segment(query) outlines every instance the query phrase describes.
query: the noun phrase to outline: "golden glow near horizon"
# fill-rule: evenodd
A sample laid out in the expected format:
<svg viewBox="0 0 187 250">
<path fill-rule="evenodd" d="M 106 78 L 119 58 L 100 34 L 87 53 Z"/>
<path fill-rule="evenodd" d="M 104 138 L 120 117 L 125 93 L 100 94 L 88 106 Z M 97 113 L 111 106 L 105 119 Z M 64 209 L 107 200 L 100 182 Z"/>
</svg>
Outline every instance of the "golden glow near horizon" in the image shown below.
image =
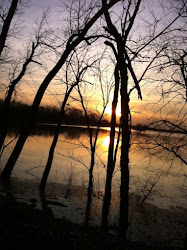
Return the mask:
<svg viewBox="0 0 187 250">
<path fill-rule="evenodd" d="M 112 110 L 111 106 L 107 106 L 105 110 L 105 112 L 106 114 L 111 116 Z M 122 108 L 118 107 L 116 109 L 116 116 L 118 116 L 118 118 L 121 114 L 121 109 Z"/>
<path fill-rule="evenodd" d="M 111 50 L 109 47 L 106 48 L 102 40 L 90 46 L 88 51 L 81 48 L 77 49 L 77 54 L 72 57 L 72 63 L 68 73 L 68 80 L 69 84 L 74 83 L 77 69 L 77 59 L 82 66 L 90 64 L 98 57 L 102 55 L 99 67 L 102 77 L 92 69 L 88 69 L 84 76 L 81 86 L 82 94 L 84 98 L 87 109 L 94 112 L 102 113 L 103 108 L 109 99 L 108 105 L 105 111 L 107 120 L 110 120 L 111 114 L 111 108 L 113 97 L 113 91 L 112 87 L 114 82 L 113 75 L 114 69 L 114 65 L 111 60 L 113 60 Z M 156 71 L 154 66 L 145 76 L 141 81 L 140 86 L 143 97 L 143 101 L 139 101 L 136 89 L 131 92 L 129 105 L 131 110 L 132 120 L 133 124 L 140 123 L 144 123 L 149 119 L 156 118 L 179 119 L 185 115 L 185 108 L 181 99 L 182 90 L 176 89 L 176 92 L 172 89 L 171 93 L 161 98 L 161 94 L 165 88 L 166 92 L 171 86 L 166 84 L 162 85 L 163 73 Z M 67 12 L 64 10 L 60 12 L 59 0 L 52 1 L 48 0 L 42 1 L 32 0 L 30 6 L 26 7 L 21 17 L 25 24 L 21 34 L 20 39 L 13 38 L 9 39 L 12 49 L 15 62 L 20 60 L 20 55 L 26 52 L 27 45 L 34 37 L 34 31 L 37 27 L 36 20 L 40 21 L 44 8 L 49 4 L 51 7 L 49 18 L 46 29 L 50 23 L 51 30 L 58 33 L 58 38 L 54 45 L 62 44 L 62 41 L 66 41 L 66 36 L 63 37 L 64 31 L 61 27 L 69 27 L 67 22 L 63 21 L 61 17 L 69 17 Z M 53 51 L 48 51 L 38 57 L 36 53 L 35 61 L 40 62 L 36 64 L 32 63 L 21 82 L 14 97 L 17 101 L 32 104 L 39 87 L 49 72 L 56 63 L 59 58 Z M 54 106 L 60 107 L 63 100 L 66 89 L 66 65 L 64 65 L 49 85 L 42 99 L 41 105 Z M 160 8 L 159 1 L 149 0 L 149 4 L 144 4 L 145 8 L 135 21 L 134 30 L 139 25 L 137 32 L 132 32 L 132 40 L 147 33 L 149 30 L 146 23 L 142 20 L 143 15 L 148 21 L 154 20 L 148 7 L 152 6 L 155 13 L 159 13 L 164 9 Z M 3 87 L 9 85 L 11 69 L 7 63 L 7 72 L 4 68 L 0 75 L 3 88 L 1 89 L 0 98 L 3 100 L 7 89 Z M 138 79 L 141 78 L 143 72 L 148 64 L 136 61 L 132 64 Z M 80 101 L 75 88 L 68 101 L 68 105 L 76 107 L 81 109 Z M 117 119 L 121 116 L 120 104 L 120 93 L 116 113 Z M 129 72 L 129 90 L 135 86 L 133 80 Z M 121 12 L 120 5 L 114 7 L 114 13 Z M 63 51 L 63 46 L 58 50 L 59 56 Z M 57 13 L 59 13 L 59 19 L 55 18 Z M 149 51 L 150 55 L 156 51 Z M 172 74 L 173 72 L 168 71 L 167 74 Z M 133 43 L 128 43 L 133 47 Z M 161 21 L 160 25 L 164 25 Z M 157 28 L 159 29 L 159 22 Z"/>
</svg>

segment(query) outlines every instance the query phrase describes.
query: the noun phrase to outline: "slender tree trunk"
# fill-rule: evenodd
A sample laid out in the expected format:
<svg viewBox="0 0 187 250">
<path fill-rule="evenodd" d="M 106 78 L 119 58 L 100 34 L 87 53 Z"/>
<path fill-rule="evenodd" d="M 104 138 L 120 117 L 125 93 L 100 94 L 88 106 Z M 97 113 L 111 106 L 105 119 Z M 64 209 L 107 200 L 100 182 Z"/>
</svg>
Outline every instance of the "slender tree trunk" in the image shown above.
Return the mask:
<svg viewBox="0 0 187 250">
<path fill-rule="evenodd" d="M 54 217 L 52 212 L 50 208 L 48 207 L 48 203 L 46 199 L 45 193 L 41 192 L 40 193 L 40 199 L 42 206 L 43 211 L 49 216 Z"/>
<path fill-rule="evenodd" d="M 87 195 L 87 204 L 86 208 L 85 223 L 86 227 L 88 225 L 90 217 L 90 212 L 92 200 L 93 184 L 93 172 L 95 161 L 95 148 L 92 148 L 91 151 L 91 160 L 89 172 L 89 180 L 87 192 L 88 192 Z"/>
<path fill-rule="evenodd" d="M 8 127 L 8 117 L 10 102 L 12 95 L 13 92 L 15 87 L 14 85 L 11 85 L 9 88 L 8 92 L 3 105 L 2 120 L 2 125 L 0 137 L 0 153 L 3 147 L 4 143 L 7 133 Z"/>
<path fill-rule="evenodd" d="M 141 94 L 138 83 L 135 76 L 130 64 L 128 66 L 126 63 L 125 52 L 125 46 L 130 32 L 134 23 L 134 21 L 140 6 L 141 0 L 137 0 L 134 11 L 132 15 L 130 13 L 128 8 L 126 11 L 126 18 L 129 14 L 129 21 L 127 23 L 127 18 L 121 22 L 123 23 L 122 34 L 118 32 L 118 28 L 112 23 L 109 12 L 106 9 L 105 14 L 104 12 L 108 28 L 108 32 L 114 37 L 117 46 L 117 50 L 112 46 L 114 51 L 119 68 L 121 81 L 121 127 L 122 135 L 121 156 L 121 160 L 120 164 L 121 170 L 121 176 L 120 197 L 120 211 L 119 228 L 119 232 L 122 238 L 126 238 L 126 234 L 128 227 L 128 209 L 129 203 L 128 205 L 129 182 L 129 159 L 130 135 L 130 131 L 128 126 L 129 110 L 129 105 L 128 82 L 128 73 L 127 69 L 129 69 L 135 82 L 136 87 L 141 97 Z M 102 0 L 103 6 L 106 6 L 107 0 Z M 129 1 L 129 8 L 131 5 L 133 1 Z"/>
<path fill-rule="evenodd" d="M 47 163 L 45 167 L 45 168 L 41 181 L 39 188 L 39 190 L 43 192 L 45 189 L 46 184 L 49 173 L 52 165 L 54 154 L 55 149 L 58 139 L 59 134 L 61 127 L 61 121 L 57 126 L 55 130 L 55 133 L 52 144 L 51 145 L 48 157 Z M 64 112 L 61 113 L 64 119 Z"/>
<path fill-rule="evenodd" d="M 60 62 L 63 58 L 63 62 L 61 63 L 65 62 L 66 59 L 69 53 L 67 53 L 67 55 L 61 58 L 61 59 L 53 69 L 46 77 L 42 84 L 40 86 L 33 103 L 29 119 L 25 127 L 22 131 L 16 144 L 9 158 L 1 175 L 1 178 L 5 179 L 9 179 L 12 171 L 17 160 L 21 152 L 26 140 L 30 133 L 32 128 L 33 122 L 35 120 L 35 116 L 39 108 L 40 103 L 46 89 L 48 85 L 53 78 L 59 70 L 61 66 L 61 64 Z"/>
<path fill-rule="evenodd" d="M 109 211 L 111 199 L 111 189 L 112 179 L 114 168 L 114 147 L 115 137 L 116 117 L 116 110 L 118 98 L 119 86 L 119 76 L 118 67 L 116 66 L 114 74 L 115 76 L 115 84 L 114 95 L 112 105 L 112 110 L 111 125 L 110 138 L 110 142 L 108 152 L 107 171 L 106 182 L 105 187 L 105 191 L 103 203 L 102 214 L 102 225 L 103 229 L 106 229 L 107 228 Z"/>
<path fill-rule="evenodd" d="M 54 153 L 58 139 L 59 133 L 60 133 L 61 125 L 64 120 L 65 116 L 65 107 L 68 99 L 73 89 L 77 84 L 77 82 L 74 84 L 73 84 L 65 95 L 64 100 L 62 103 L 59 119 L 58 123 L 56 127 L 54 136 L 53 141 L 51 145 L 50 149 L 46 166 L 43 174 L 39 188 L 39 190 L 43 192 L 45 189 L 46 184 L 50 170 L 52 165 L 54 154 Z"/>
<path fill-rule="evenodd" d="M 185 53 L 181 58 L 182 64 L 180 66 L 181 73 L 184 81 L 184 88 L 186 91 L 185 90 L 186 103 L 187 101 L 187 79 L 186 72 L 187 74 L 186 65 L 184 59 L 186 55 L 187 52 L 185 52 Z"/>
<path fill-rule="evenodd" d="M 8 91 L 4 101 L 2 117 L 3 117 L 2 124 L 1 132 L 0 137 L 0 153 L 1 151 L 2 150 L 7 133 L 8 129 L 8 120 L 10 103 L 12 98 L 12 96 L 16 86 L 20 81 L 25 74 L 25 73 L 30 62 L 32 62 L 32 61 L 36 47 L 38 46 L 33 43 L 32 45 L 32 49 L 30 55 L 25 62 L 22 67 L 21 71 L 17 77 L 16 79 L 15 79 L 10 83 Z"/>
<path fill-rule="evenodd" d="M 1 55 L 1 54 L 5 46 L 5 43 L 8 33 L 11 22 L 17 8 L 17 5 L 19 0 L 12 0 L 11 6 L 10 6 L 8 14 L 4 22 L 0 36 L 0 57 Z"/>
<path fill-rule="evenodd" d="M 112 170 L 113 166 L 113 164 L 111 167 L 111 164 L 106 165 L 112 169 L 107 170 L 106 182 L 105 187 L 105 191 L 103 203 L 102 214 L 102 227 L 105 231 L 107 229 L 108 221 L 109 210 L 110 206 L 111 198 L 111 187 L 112 183 L 113 169 Z"/>
<path fill-rule="evenodd" d="M 9 179 L 12 171 L 17 160 L 20 154 L 28 136 L 29 136 L 37 111 L 38 113 L 39 106 L 46 89 L 51 81 L 55 76 L 63 65 L 71 52 L 85 39 L 85 36 L 88 31 L 97 20 L 103 13 L 106 7 L 102 7 L 90 20 L 85 26 L 77 37 L 73 36 L 68 40 L 66 48 L 63 54 L 57 63 L 54 67 L 48 74 L 40 86 L 35 97 L 32 107 L 31 111 L 30 118 L 28 121 L 28 123 L 21 133 L 19 138 L 11 155 L 6 164 L 1 176 L 4 179 Z M 119 1 L 120 0 L 111 0 L 107 7 L 108 8 L 112 7 L 113 5 Z"/>
<path fill-rule="evenodd" d="M 4 169 L 1 174 L 1 178 L 4 180 L 8 180 L 9 179 L 12 172 L 14 166 L 22 150 L 24 143 L 30 132 L 32 127 L 32 123 L 31 120 L 27 127 L 24 128 L 20 135 L 12 153 L 7 162 Z"/>
<path fill-rule="evenodd" d="M 30 133 L 35 119 L 36 113 L 38 112 L 39 106 L 46 89 L 48 86 L 50 82 L 59 70 L 66 60 L 68 56 L 72 50 L 69 48 L 70 49 L 66 50 L 58 62 L 55 66 L 48 74 L 40 86 L 34 100 L 31 110 L 29 119 L 25 127 L 22 131 L 16 144 L 7 162 L 1 175 L 1 178 L 5 179 L 9 179 L 11 175 L 11 173 L 18 158 L 26 141 L 26 140 Z"/>
<path fill-rule="evenodd" d="M 129 96 L 127 90 L 128 79 L 127 66 L 125 60 L 122 53 L 120 65 L 123 66 L 120 68 L 121 82 L 121 111 L 122 115 L 121 120 L 122 140 L 121 151 L 121 160 L 120 164 L 121 170 L 121 176 L 120 197 L 120 208 L 119 229 L 119 233 L 122 238 L 126 238 L 126 235 L 129 223 L 128 222 L 128 218 L 129 196 L 129 159 L 130 137 L 130 132 L 128 124 L 129 114 Z"/>
</svg>

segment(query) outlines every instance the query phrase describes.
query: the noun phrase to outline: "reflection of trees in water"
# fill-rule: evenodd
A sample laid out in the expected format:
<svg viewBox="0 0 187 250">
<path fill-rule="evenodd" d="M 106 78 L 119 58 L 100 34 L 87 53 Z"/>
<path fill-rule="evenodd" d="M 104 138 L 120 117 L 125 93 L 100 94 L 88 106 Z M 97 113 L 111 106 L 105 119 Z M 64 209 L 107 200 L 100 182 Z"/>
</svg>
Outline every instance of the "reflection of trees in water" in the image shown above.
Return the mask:
<svg viewBox="0 0 187 250">
<path fill-rule="evenodd" d="M 65 127 L 64 129 L 64 133 L 65 139 L 78 139 L 82 136 L 84 136 L 82 135 L 88 136 L 88 130 L 87 128 L 75 127 Z"/>
<path fill-rule="evenodd" d="M 150 132 L 144 132 L 142 133 L 136 133 L 132 138 L 133 147 L 131 148 L 136 155 L 143 153 L 144 160 L 142 163 L 147 165 L 146 170 L 146 182 L 144 179 L 142 186 L 140 176 L 136 176 L 136 181 L 131 179 L 132 183 L 134 186 L 133 188 L 140 192 L 143 197 L 142 202 L 149 196 L 154 197 L 159 195 L 161 197 L 172 200 L 173 197 L 170 190 L 175 190 L 177 197 L 175 195 L 175 202 L 178 198 L 178 204 L 183 204 L 186 194 L 186 190 L 185 192 L 187 186 L 186 181 L 186 163 L 187 159 L 185 154 L 187 145 L 186 140 L 187 138 L 185 134 L 168 133 Z M 169 192 L 167 198 L 166 192 L 167 188 Z"/>
<path fill-rule="evenodd" d="M 159 158 L 163 158 L 168 160 L 179 159 L 182 163 L 186 164 L 185 154 L 187 142 L 187 139 L 186 134 L 178 134 L 164 133 L 154 132 L 152 133 L 148 133 L 143 136 L 143 135 L 136 140 L 137 145 L 138 145 L 143 149 L 148 151 L 150 155 L 155 155 Z"/>
<path fill-rule="evenodd" d="M 140 171 L 133 173 L 133 177 L 131 179 L 131 192 L 140 195 L 143 202 L 145 196 L 147 201 L 163 196 L 163 188 L 167 188 L 164 183 L 171 178 L 172 178 L 171 184 L 175 186 L 175 190 L 179 190 L 178 194 L 185 198 L 186 194 L 186 174 L 185 165 L 180 163 L 178 158 L 173 159 L 173 154 L 170 152 L 159 146 L 159 144 L 165 144 L 168 148 L 173 147 L 178 145 L 184 135 L 178 134 L 173 134 L 169 137 L 167 133 L 162 133 L 146 131 L 141 132 L 133 131 L 132 135 L 130 156 L 132 164 L 132 171 L 134 171 L 133 165 L 139 164 Z M 81 127 L 72 127 L 66 126 L 61 128 L 61 134 L 63 138 L 63 142 L 73 142 L 80 143 L 77 141 L 72 140 L 80 140 L 84 137 L 87 141 L 88 137 L 88 132 L 87 128 Z M 36 125 L 32 132 L 32 136 L 36 136 L 52 137 L 55 129 L 55 125 Z M 106 128 L 100 130 L 99 134 L 99 138 L 97 151 L 99 156 L 104 160 L 103 151 L 106 151 L 106 145 L 103 144 L 106 138 L 108 138 L 109 132 Z M 77 148 L 66 147 L 66 144 L 63 144 L 65 149 L 69 150 L 68 156 L 71 160 L 84 161 L 84 159 L 77 158 L 76 152 Z M 19 131 L 15 129 L 8 132 L 10 137 L 15 137 Z M 180 148 L 178 149 L 182 154 L 182 156 L 185 156 L 184 149 Z M 180 183 L 176 181 L 180 179 Z M 94 128 L 92 132 L 95 132 Z M 89 162 L 83 162 L 86 164 Z"/>
<path fill-rule="evenodd" d="M 82 136 L 84 136 L 82 135 L 88 136 L 88 130 L 85 126 L 85 128 L 81 127 L 65 127 L 64 130 L 65 138 L 68 139 L 78 139 Z M 99 133 L 102 137 L 108 136 L 108 130 L 103 130 L 101 129 Z M 93 136 L 95 136 L 96 130 L 97 129 L 93 128 Z"/>
<path fill-rule="evenodd" d="M 60 134 L 63 134 L 66 140 L 67 139 L 78 139 L 83 135 L 88 136 L 88 129 L 85 127 L 80 127 L 62 126 L 61 129 Z M 45 124 L 47 125 L 41 124 L 35 124 L 34 128 L 32 129 L 31 136 L 43 136 L 48 137 L 53 136 L 55 131 L 56 125 L 54 124 Z M 14 136 L 19 134 L 20 132 L 21 131 L 17 128 L 11 128 L 10 130 L 9 128 L 8 134 L 10 137 L 14 137 Z M 102 137 L 105 136 L 107 136 L 109 132 L 108 130 L 103 130 L 101 129 L 99 133 Z M 93 134 L 95 134 L 96 130 L 97 129 L 93 128 Z"/>
<path fill-rule="evenodd" d="M 36 126 L 32 129 L 31 136 L 37 135 L 35 136 L 47 136 L 45 137 L 53 136 L 55 128 L 55 126 L 53 125 L 34 125 Z M 20 133 L 20 129 L 16 127 L 12 128 L 11 127 L 8 131 L 8 136 L 11 137 L 12 137 Z"/>
</svg>

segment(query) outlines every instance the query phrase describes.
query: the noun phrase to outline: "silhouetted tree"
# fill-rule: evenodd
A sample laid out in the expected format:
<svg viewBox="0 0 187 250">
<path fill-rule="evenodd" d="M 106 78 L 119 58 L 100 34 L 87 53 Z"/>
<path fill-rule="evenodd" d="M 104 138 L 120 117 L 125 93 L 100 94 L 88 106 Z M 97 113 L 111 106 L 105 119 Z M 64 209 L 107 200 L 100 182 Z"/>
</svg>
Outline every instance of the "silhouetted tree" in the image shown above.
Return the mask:
<svg viewBox="0 0 187 250">
<path fill-rule="evenodd" d="M 20 82 L 25 75 L 27 70 L 30 63 L 35 63 L 40 64 L 37 60 L 38 55 L 36 50 L 41 46 L 42 42 L 43 39 L 47 37 L 46 34 L 45 29 L 44 31 L 46 21 L 47 11 L 42 15 L 41 21 L 37 26 L 35 30 L 35 36 L 33 40 L 35 40 L 33 42 L 29 43 L 26 53 L 26 57 L 17 76 L 15 76 L 15 71 L 13 74 L 12 79 L 11 79 L 8 87 L 6 88 L 8 89 L 6 94 L 2 110 L 2 117 L 3 117 L 1 125 L 0 138 L 0 152 L 2 151 L 4 143 L 7 133 L 8 127 L 9 109 L 11 100 L 16 87 Z"/>
<path fill-rule="evenodd" d="M 6 8 L 0 4 L 1 8 L 0 17 L 2 21 L 3 22 L 1 31 L 0 36 L 0 60 L 3 60 L 1 55 L 3 50 L 5 47 L 6 38 L 7 38 L 11 23 L 16 11 L 18 4 L 18 2 L 21 0 L 12 0 L 9 8 L 7 14 L 6 12 Z M 2 3 L 3 5 L 3 2 Z"/>
<path fill-rule="evenodd" d="M 128 203 L 129 181 L 129 166 L 128 168 L 129 160 L 130 137 L 129 122 L 129 116 L 130 112 L 129 107 L 128 79 L 128 68 L 132 65 L 128 65 L 127 57 L 127 53 L 125 49 L 125 45 L 130 31 L 133 25 L 136 16 L 139 9 L 139 6 L 141 1 L 137 1 L 133 15 L 129 17 L 129 23 L 123 23 L 124 29 L 127 25 L 127 29 L 122 31 L 122 36 L 112 22 L 108 10 L 104 12 L 107 25 L 107 30 L 112 36 L 115 39 L 117 50 L 115 48 L 113 44 L 108 42 L 112 48 L 116 58 L 115 78 L 116 90 L 118 94 L 119 82 L 119 77 L 120 75 L 121 89 L 121 126 L 122 134 L 121 157 L 121 161 L 120 165 L 121 169 L 121 176 L 120 199 L 120 219 L 119 221 L 120 235 L 125 238 L 128 226 Z M 109 210 L 111 195 L 111 187 L 112 177 L 114 169 L 113 159 L 113 155 L 114 135 L 110 139 L 110 143 L 111 153 L 109 150 L 110 161 L 107 166 L 107 174 L 103 207 L 102 216 L 102 226 L 106 228 L 107 224 Z M 137 89 L 140 98 L 142 98 L 140 90 L 139 84 L 136 78 L 133 70 L 131 68 L 131 73 L 134 77 L 135 86 Z M 103 0 L 103 5 L 106 6 L 106 1 Z M 117 94 L 114 101 L 117 102 Z M 115 134 L 115 123 L 113 128 Z M 115 109 L 111 111 L 115 114 Z M 129 2 L 129 8 L 132 3 Z M 116 104 L 115 102 L 114 108 L 116 108 Z M 113 121 L 115 122 L 115 116 Z"/>
<path fill-rule="evenodd" d="M 112 87 L 109 83 L 105 86 L 107 90 L 108 91 L 104 92 L 104 85 L 106 84 L 102 79 L 101 74 L 102 76 L 101 68 L 102 54 L 99 60 L 98 58 L 99 64 L 98 68 L 97 66 L 95 70 L 99 72 L 95 74 L 97 75 L 94 79 L 94 81 L 98 82 L 99 80 L 102 97 L 102 110 L 96 114 L 93 113 L 89 114 L 89 110 L 87 106 L 81 91 L 81 86 L 78 86 L 78 92 L 80 97 L 80 101 L 85 115 L 87 128 L 88 128 L 89 139 L 90 149 L 89 148 L 90 154 L 90 165 L 88 169 L 89 173 L 87 192 L 87 200 L 85 218 L 85 225 L 88 225 L 90 218 L 90 213 L 92 201 L 92 197 L 94 185 L 94 177 L 93 172 L 94 174 L 95 159 L 97 144 L 100 128 L 102 124 L 102 121 L 104 116 L 105 110 L 109 101 L 109 97 Z M 95 121 L 97 120 L 96 127 L 93 131 L 92 124 L 93 118 L 93 116 Z M 97 92 L 97 94 L 99 90 L 98 88 Z M 94 117 L 97 116 L 97 119 Z"/>
<path fill-rule="evenodd" d="M 140 6 L 141 0 L 133 1 L 129 0 L 123 4 L 121 15 L 118 14 L 119 19 L 119 23 L 111 18 L 111 13 L 106 10 L 104 14 L 107 25 L 105 29 L 108 33 L 110 35 L 108 39 L 105 43 L 109 45 L 113 50 L 116 61 L 116 69 L 119 73 L 121 101 L 121 134 L 122 132 L 121 141 L 122 139 L 121 148 L 121 158 L 120 162 L 121 174 L 120 199 L 120 207 L 119 230 L 120 235 L 125 238 L 128 227 L 128 208 L 129 200 L 128 202 L 129 190 L 129 154 L 131 130 L 131 117 L 129 104 L 130 102 L 130 95 L 133 90 L 136 89 L 138 93 L 138 97 L 142 100 L 142 96 L 139 84 L 147 72 L 163 50 L 166 45 L 162 43 L 162 47 L 158 50 L 152 51 L 150 45 L 154 43 L 156 39 L 168 33 L 171 25 L 178 19 L 178 15 L 173 18 L 170 23 L 158 32 L 157 31 L 156 27 L 159 21 L 154 15 L 152 26 L 148 26 L 150 33 L 145 39 L 140 38 L 139 40 L 133 40 L 132 35 L 135 21 Z M 114 167 L 111 163 L 108 163 L 105 192 L 102 215 L 102 226 L 106 229 L 111 195 L 111 180 Z M 144 70 L 143 71 L 138 79 L 134 70 L 133 64 L 136 59 L 141 61 L 145 66 L 140 68 Z M 134 86 L 131 89 L 129 76 L 134 81 Z M 152 53 L 151 57 L 145 55 L 147 53 Z M 103 5 L 106 5 L 107 1 L 103 0 Z M 132 40 L 137 45 L 133 46 Z M 107 185 L 108 182 L 110 185 Z"/>
<path fill-rule="evenodd" d="M 112 104 L 111 120 L 110 129 L 110 139 L 108 151 L 107 170 L 106 182 L 105 187 L 105 193 L 103 205 L 102 218 L 102 226 L 105 227 L 107 226 L 107 222 L 109 211 L 111 198 L 112 178 L 115 166 L 115 160 L 114 162 L 115 157 L 114 148 L 114 144 L 116 129 L 116 110 L 117 106 L 118 98 L 120 83 L 119 73 L 117 65 L 116 64 L 114 75 L 115 80 L 114 89 L 114 94 Z"/>
<path fill-rule="evenodd" d="M 12 171 L 17 160 L 21 152 L 26 140 L 30 133 L 37 112 L 39 108 L 40 103 L 45 92 L 47 88 L 51 81 L 59 71 L 66 61 L 69 56 L 76 47 L 83 41 L 87 40 L 86 36 L 89 30 L 103 13 L 105 9 L 109 9 L 120 0 L 112 0 L 108 4 L 99 8 L 94 15 L 90 17 L 90 10 L 97 9 L 98 4 L 92 1 L 88 7 L 85 11 L 86 15 L 82 15 L 82 18 L 86 17 L 88 19 L 81 20 L 82 22 L 78 22 L 78 26 L 72 30 L 74 31 L 67 40 L 65 48 L 58 61 L 51 71 L 47 75 L 40 86 L 34 99 L 27 125 L 22 131 L 14 148 L 5 166 L 1 175 L 2 179 L 9 179 Z M 78 13 L 79 18 L 80 17 L 80 13 Z"/>
<path fill-rule="evenodd" d="M 187 49 L 186 42 L 187 38 L 186 34 L 187 22 L 187 2 L 182 0 L 178 1 L 169 1 L 170 10 L 172 10 L 178 18 L 177 27 L 172 30 L 167 34 L 159 39 L 155 46 L 160 47 L 165 43 L 165 45 L 160 58 L 160 63 L 157 68 L 158 80 L 157 91 L 160 95 L 160 98 L 161 105 L 158 105 L 159 108 L 154 107 L 157 113 L 162 114 L 160 118 L 157 117 L 155 120 L 149 123 L 149 127 L 155 130 L 167 131 L 167 140 L 158 134 L 158 136 L 154 138 L 154 149 L 151 145 L 143 147 L 149 149 L 149 153 L 152 154 L 155 149 L 159 154 L 164 151 L 167 155 L 168 162 L 171 159 L 178 159 L 182 166 L 187 164 L 187 160 L 184 153 L 186 149 L 186 136 L 187 132 L 186 127 L 186 113 L 187 91 Z M 171 112 L 169 107 L 172 103 L 176 103 L 172 108 L 172 118 L 171 116 Z M 148 142 L 151 138 L 150 134 L 147 138 Z M 160 104 L 158 101 L 157 104 Z"/>
<path fill-rule="evenodd" d="M 76 60 L 78 57 L 77 55 L 74 60 L 75 61 L 77 61 L 76 66 L 77 69 L 75 70 L 74 68 L 73 72 L 75 75 L 75 82 L 71 84 L 70 85 L 70 81 L 68 77 L 69 73 L 68 75 L 69 67 L 71 72 L 72 68 L 71 61 L 73 57 L 73 54 L 70 59 L 70 62 L 67 63 L 66 76 L 66 90 L 65 92 L 63 101 L 61 105 L 61 109 L 59 113 L 59 117 L 55 131 L 53 139 L 49 152 L 47 163 L 44 170 L 42 178 L 40 184 L 39 188 L 42 193 L 45 189 L 46 184 L 50 170 L 51 169 L 54 156 L 54 153 L 58 139 L 61 128 L 62 123 L 64 122 L 65 116 L 65 108 L 68 100 L 74 88 L 81 82 L 86 71 L 92 65 L 88 65 L 88 64 L 82 68 L 82 65 L 87 63 L 86 62 L 85 60 L 84 62 L 85 56 L 83 59 L 83 61 L 82 61 Z"/>
<path fill-rule="evenodd" d="M 174 31 L 170 34 L 166 35 L 165 40 L 167 37 L 167 44 L 164 49 L 162 55 L 161 61 L 160 63 L 160 67 L 158 67 L 158 74 L 162 74 L 159 87 L 161 88 L 161 98 L 164 99 L 168 98 L 169 99 L 173 98 L 177 99 L 181 98 L 187 101 L 187 49 L 186 42 L 187 38 L 186 34 L 187 20 L 187 16 L 183 16 L 181 13 L 180 21 L 180 25 L 176 31 Z M 163 42 L 161 39 L 160 43 L 162 44 Z M 157 44 L 158 48 L 161 44 Z M 182 11 L 180 9 L 180 14 Z"/>
</svg>

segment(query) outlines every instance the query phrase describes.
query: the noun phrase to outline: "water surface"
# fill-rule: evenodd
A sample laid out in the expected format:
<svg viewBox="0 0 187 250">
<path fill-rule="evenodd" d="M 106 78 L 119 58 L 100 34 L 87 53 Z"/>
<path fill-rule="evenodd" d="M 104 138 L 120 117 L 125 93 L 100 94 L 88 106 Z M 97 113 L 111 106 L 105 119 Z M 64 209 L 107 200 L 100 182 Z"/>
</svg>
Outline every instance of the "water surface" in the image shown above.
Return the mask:
<svg viewBox="0 0 187 250">
<path fill-rule="evenodd" d="M 175 206 L 180 206 L 187 207 L 185 196 L 186 188 L 186 166 L 177 158 L 167 151 L 155 146 L 155 141 L 160 135 L 160 140 L 172 143 L 182 135 L 174 134 L 170 137 L 165 133 L 145 132 L 140 133 L 133 131 L 132 135 L 130 153 L 130 192 L 142 196 L 147 196 L 147 201 L 151 202 L 160 207 Z M 88 173 L 90 161 L 90 149 L 88 132 L 86 128 L 82 127 L 71 127 L 67 126 L 61 130 L 56 149 L 53 163 L 49 178 L 50 182 L 79 185 L 87 186 L 88 180 Z M 23 180 L 40 180 L 47 160 L 49 149 L 52 141 L 55 126 L 51 125 L 38 125 L 33 131 L 27 140 L 20 156 L 13 171 L 12 175 Z M 107 152 L 109 141 L 109 128 L 104 128 L 100 130 L 98 139 L 95 159 L 94 176 L 94 190 L 104 190 L 107 161 Z M 119 169 L 120 155 L 120 150 L 119 148 L 115 171 L 113 178 L 113 189 L 118 189 L 120 185 L 120 173 Z M 0 169 L 2 170 L 14 146 L 15 142 L 6 148 L 2 156 Z M 16 132 L 14 131 L 9 134 L 7 142 L 15 138 Z M 185 152 L 182 152 L 184 158 Z"/>
</svg>

